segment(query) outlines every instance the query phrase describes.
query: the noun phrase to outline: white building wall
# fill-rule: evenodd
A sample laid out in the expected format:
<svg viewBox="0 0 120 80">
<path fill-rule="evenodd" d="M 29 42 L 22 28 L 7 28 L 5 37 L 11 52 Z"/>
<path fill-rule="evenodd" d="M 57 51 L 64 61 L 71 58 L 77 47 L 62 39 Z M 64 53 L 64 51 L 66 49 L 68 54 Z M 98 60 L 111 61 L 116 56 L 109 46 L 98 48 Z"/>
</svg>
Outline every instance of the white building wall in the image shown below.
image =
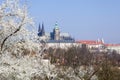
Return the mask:
<svg viewBox="0 0 120 80">
<path fill-rule="evenodd" d="M 112 50 L 118 51 L 116 52 L 120 54 L 120 46 L 108 46 L 107 49 Z"/>
<path fill-rule="evenodd" d="M 81 44 L 75 43 L 47 43 L 47 47 L 60 48 L 64 48 L 64 49 L 74 46 L 81 46 Z"/>
</svg>

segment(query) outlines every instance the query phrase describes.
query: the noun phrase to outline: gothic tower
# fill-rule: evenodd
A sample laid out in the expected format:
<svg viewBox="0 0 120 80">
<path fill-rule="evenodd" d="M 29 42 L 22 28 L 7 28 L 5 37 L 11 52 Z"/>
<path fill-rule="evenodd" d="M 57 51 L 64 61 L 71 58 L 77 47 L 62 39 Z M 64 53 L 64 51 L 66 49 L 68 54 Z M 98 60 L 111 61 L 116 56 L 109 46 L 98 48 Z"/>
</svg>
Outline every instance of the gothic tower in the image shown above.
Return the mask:
<svg viewBox="0 0 120 80">
<path fill-rule="evenodd" d="M 39 23 L 38 32 L 38 36 L 41 37 L 39 36 L 44 36 L 45 35 L 44 24 L 42 22 L 42 30 L 40 25 Z"/>
<path fill-rule="evenodd" d="M 39 37 L 42 36 L 41 33 L 41 27 L 39 23 L 38 31 L 38 35 Z"/>
<path fill-rule="evenodd" d="M 44 23 L 42 23 L 42 33 L 41 31 L 43 37 L 45 35 L 44 24 Z"/>
<path fill-rule="evenodd" d="M 56 22 L 54 30 L 54 40 L 60 40 L 60 32 L 57 22 Z"/>
</svg>

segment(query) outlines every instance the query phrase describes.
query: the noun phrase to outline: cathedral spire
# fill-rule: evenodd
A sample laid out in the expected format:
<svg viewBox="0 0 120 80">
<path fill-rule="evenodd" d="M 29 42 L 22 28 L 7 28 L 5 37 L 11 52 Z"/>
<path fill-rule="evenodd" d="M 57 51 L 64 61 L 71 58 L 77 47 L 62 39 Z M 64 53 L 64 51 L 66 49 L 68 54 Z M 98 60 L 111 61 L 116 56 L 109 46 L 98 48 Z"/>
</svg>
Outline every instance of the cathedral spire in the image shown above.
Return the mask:
<svg viewBox="0 0 120 80">
<path fill-rule="evenodd" d="M 39 22 L 38 32 L 41 32 L 41 27 Z"/>
<path fill-rule="evenodd" d="M 42 36 L 41 31 L 41 27 L 39 22 L 38 32 L 38 36 Z"/>
<path fill-rule="evenodd" d="M 42 21 L 42 35 L 45 35 L 44 23 Z"/>
</svg>

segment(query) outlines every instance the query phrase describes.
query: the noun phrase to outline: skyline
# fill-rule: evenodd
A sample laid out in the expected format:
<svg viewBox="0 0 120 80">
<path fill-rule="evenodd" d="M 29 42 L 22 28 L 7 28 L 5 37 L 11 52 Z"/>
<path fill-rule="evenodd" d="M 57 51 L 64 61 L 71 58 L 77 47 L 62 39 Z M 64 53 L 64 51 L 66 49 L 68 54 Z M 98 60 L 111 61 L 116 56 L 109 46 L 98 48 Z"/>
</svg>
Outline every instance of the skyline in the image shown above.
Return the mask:
<svg viewBox="0 0 120 80">
<path fill-rule="evenodd" d="M 34 18 L 36 29 L 38 29 L 39 23 L 45 22 L 44 23 L 44 25 L 46 32 L 51 32 L 54 27 L 55 22 L 57 21 L 61 32 L 68 32 L 73 37 L 77 40 L 95 40 L 103 38 L 104 39 L 106 43 L 120 43 L 120 36 L 119 38 L 120 30 L 120 9 L 120 0 L 58 0 L 60 1 L 54 0 L 49 0 L 51 1 L 45 0 L 27 0 L 28 4 L 28 11 L 31 17 L 32 16 Z"/>
</svg>

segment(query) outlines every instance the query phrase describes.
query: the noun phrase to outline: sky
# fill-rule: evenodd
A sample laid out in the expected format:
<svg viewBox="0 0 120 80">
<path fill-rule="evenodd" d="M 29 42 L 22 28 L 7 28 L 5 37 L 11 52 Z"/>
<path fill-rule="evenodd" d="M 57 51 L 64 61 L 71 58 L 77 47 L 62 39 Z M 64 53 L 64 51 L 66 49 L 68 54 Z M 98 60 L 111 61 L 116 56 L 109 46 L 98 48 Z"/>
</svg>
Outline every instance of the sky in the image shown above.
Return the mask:
<svg viewBox="0 0 120 80">
<path fill-rule="evenodd" d="M 45 22 L 44 23 L 46 33 L 47 32 L 51 32 L 54 27 L 55 22 L 57 21 L 61 32 L 67 32 L 73 37 L 77 40 L 95 40 L 103 38 L 104 39 L 106 43 L 120 43 L 120 0 L 26 0 L 28 1 L 29 11 L 30 14 L 33 18 L 35 22 L 35 26 L 37 30 L 39 23 Z"/>
</svg>

